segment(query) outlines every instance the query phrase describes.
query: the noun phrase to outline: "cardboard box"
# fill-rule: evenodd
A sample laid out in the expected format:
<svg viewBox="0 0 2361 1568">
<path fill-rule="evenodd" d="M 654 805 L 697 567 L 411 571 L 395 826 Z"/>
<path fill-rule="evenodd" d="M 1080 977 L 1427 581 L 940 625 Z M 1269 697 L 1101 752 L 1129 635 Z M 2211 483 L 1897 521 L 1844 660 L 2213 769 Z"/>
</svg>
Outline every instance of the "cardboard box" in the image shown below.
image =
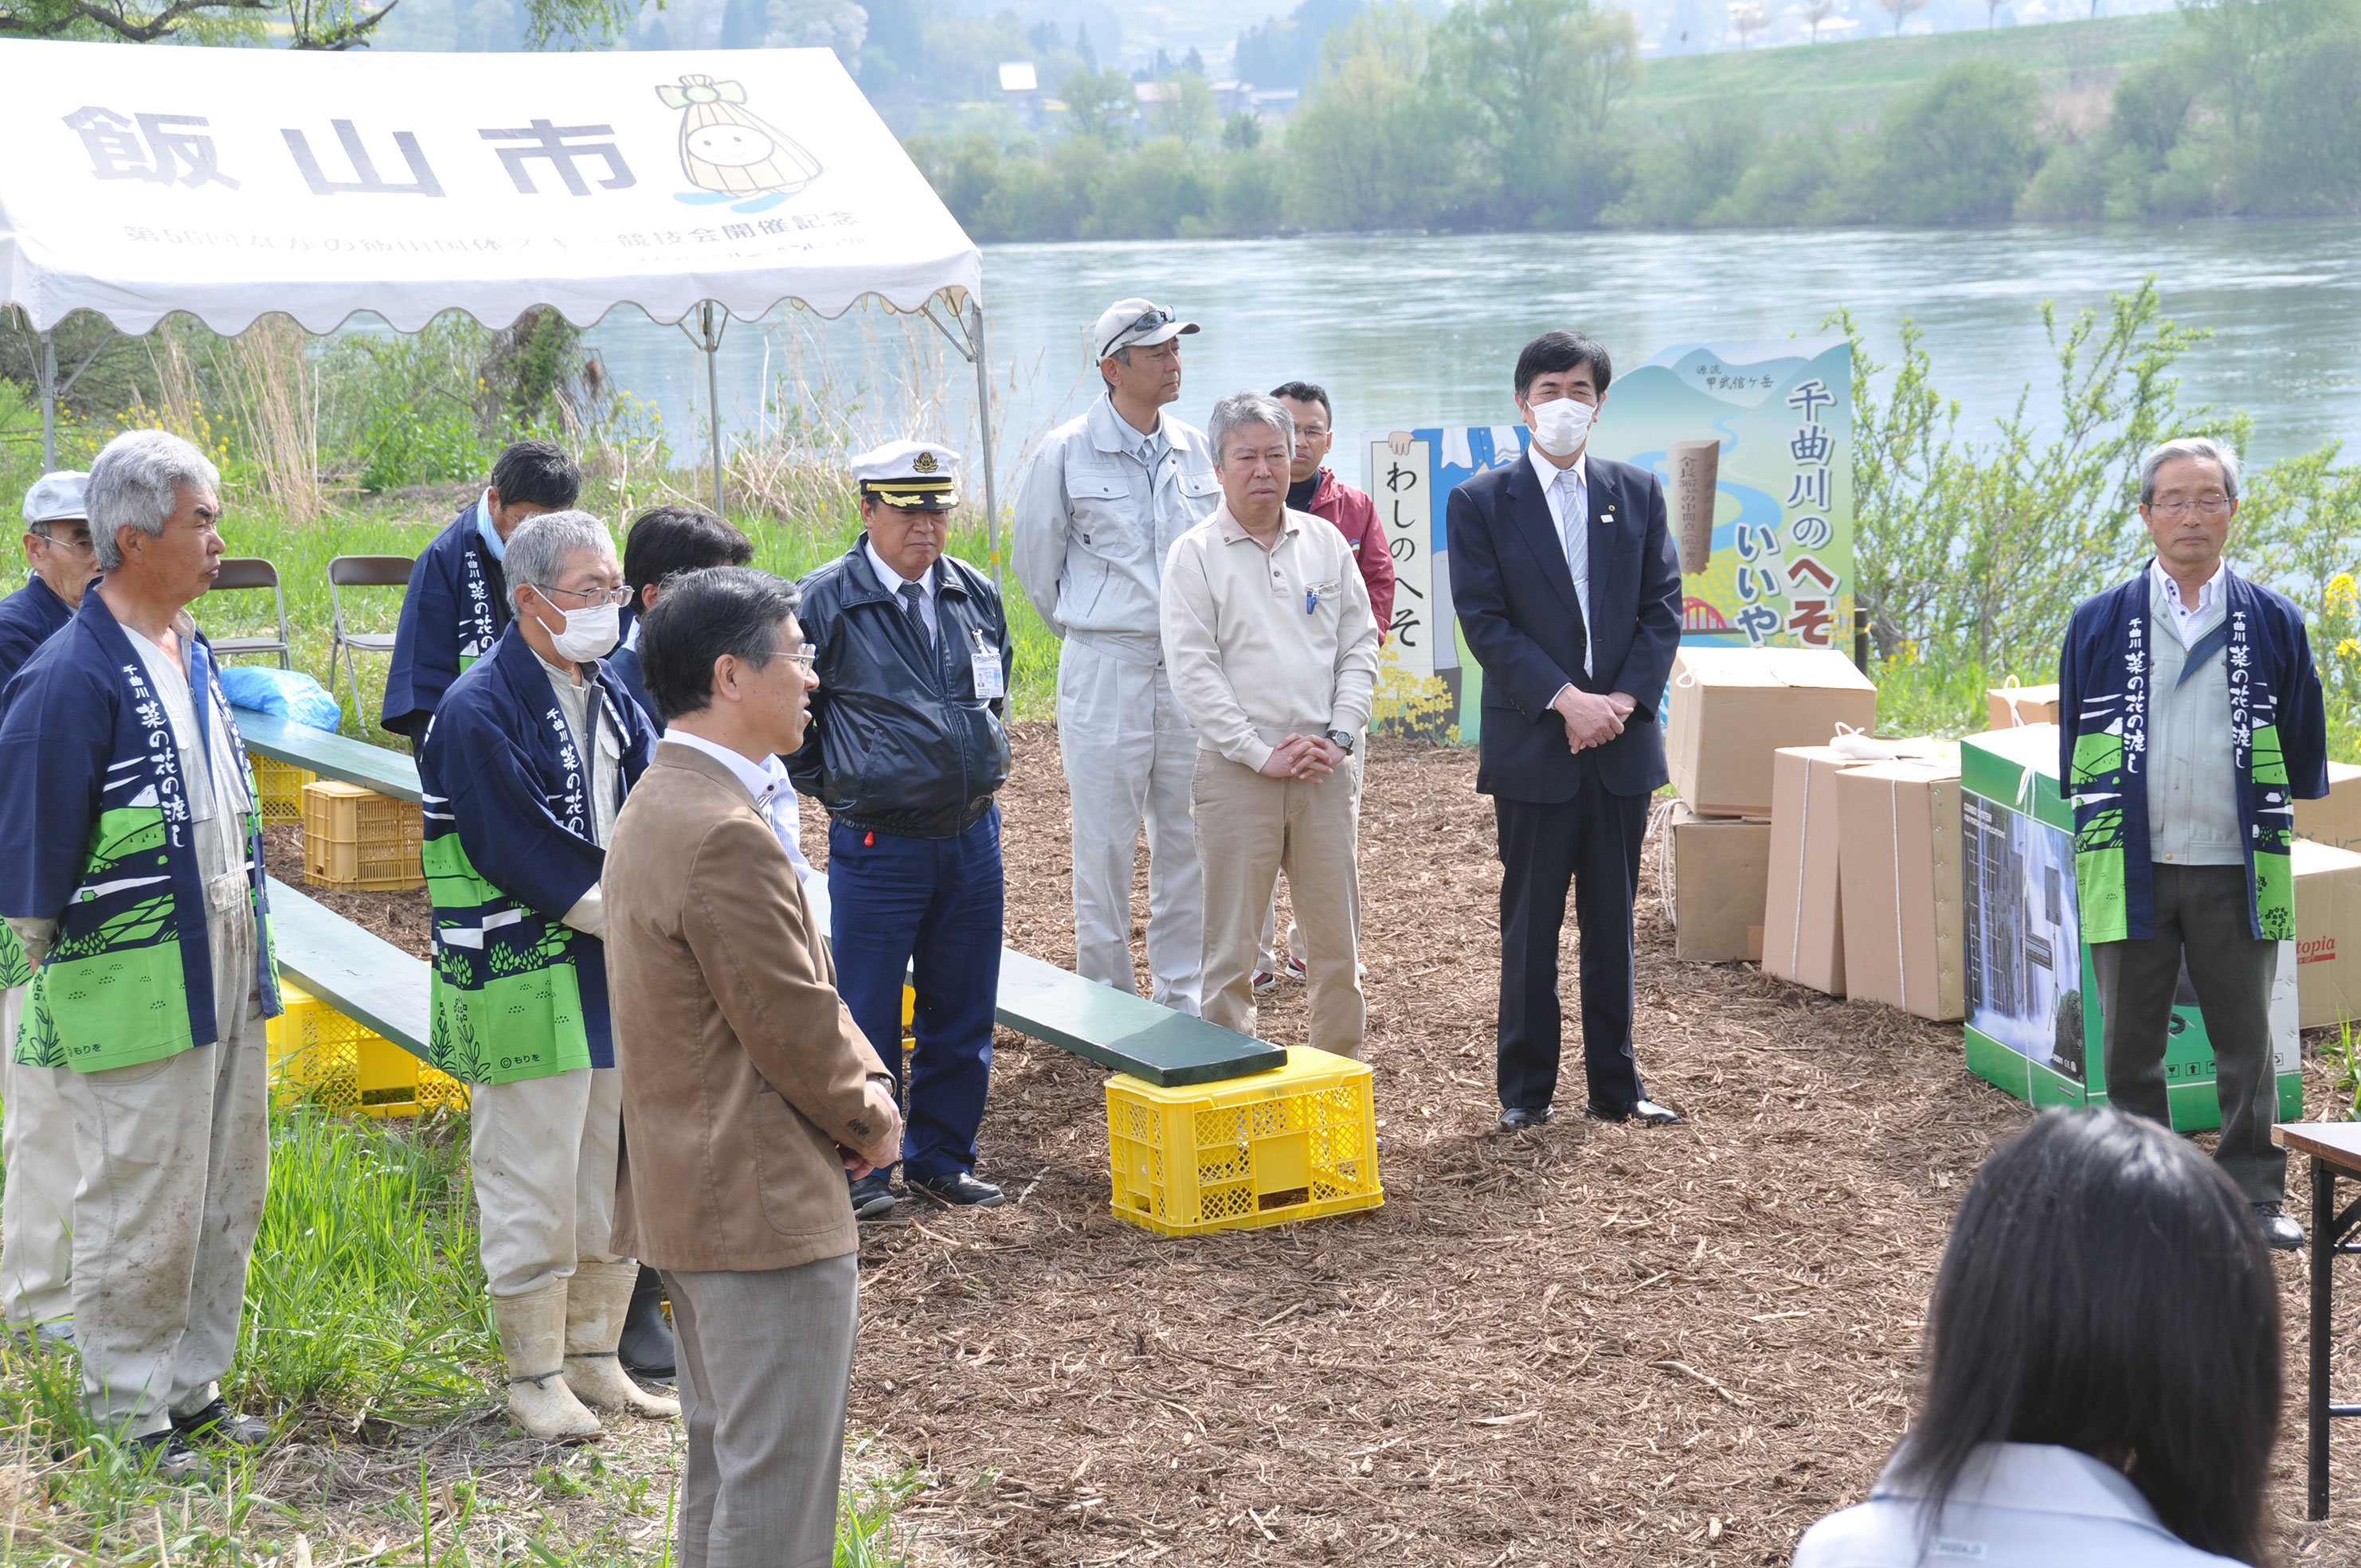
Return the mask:
<svg viewBox="0 0 2361 1568">
<path fill-rule="evenodd" d="M 1964 1017 L 1964 981 L 1960 921 L 1960 768 L 1955 761 L 1867 763 L 1836 773 L 1846 990 L 1851 999 L 1883 1003 L 1936 1021 Z"/>
<path fill-rule="evenodd" d="M 2361 850 L 2361 766 L 2334 762 L 2327 763 L 2330 795 L 2318 800 L 2295 800 L 2293 832 L 2298 838 L 2337 848 Z"/>
<path fill-rule="evenodd" d="M 2292 847 L 2292 870 L 2297 934 L 2296 957 L 2300 1025 L 2305 1028 L 2331 1026 L 2361 1017 L 2361 854 L 2299 839 Z"/>
<path fill-rule="evenodd" d="M 1701 816 L 1767 816 L 1773 812 L 1773 753 L 1783 748 L 1826 745 L 1841 723 L 1866 733 L 1875 726 L 1876 689 L 1841 653 L 1827 650 L 1735 648 L 1697 645 L 1681 648 L 1673 665 L 1666 742 L 1670 774 L 1681 798 Z"/>
<path fill-rule="evenodd" d="M 1772 830 L 1768 818 L 1701 817 L 1682 802 L 1674 803 L 1664 831 L 1671 867 L 1669 906 L 1675 927 L 1675 958 L 1686 961 L 1714 962 L 1761 959 Z"/>
<path fill-rule="evenodd" d="M 2073 861 L 2071 809 L 2058 791 L 2056 728 L 2033 725 L 1967 738 L 1962 750 L 1962 916 L 1965 981 L 1965 1054 L 1970 1070 L 2036 1106 L 2099 1104 L 2106 1102 L 2101 1009 L 2089 948 L 2081 941 Z M 2219 1127 L 2212 1047 L 2185 972 L 2171 1016 L 2165 1062 L 2170 1124 L 2180 1132 Z M 2301 1116 L 2296 943 L 2283 943 L 2270 1011 L 2280 1120 Z"/>
<path fill-rule="evenodd" d="M 1841 771 L 1868 764 L 1850 760 L 1829 747 L 1781 748 L 1774 754 L 1774 787 L 1763 925 L 1763 964 L 1766 973 L 1835 995 L 1847 994 L 1839 866 L 1839 808 L 1835 780 Z"/>
<path fill-rule="evenodd" d="M 1994 730 L 2037 724 L 2056 725 L 2059 720 L 2059 686 L 2055 684 L 2035 686 L 2005 686 L 1988 689 L 1989 727 Z"/>
</svg>

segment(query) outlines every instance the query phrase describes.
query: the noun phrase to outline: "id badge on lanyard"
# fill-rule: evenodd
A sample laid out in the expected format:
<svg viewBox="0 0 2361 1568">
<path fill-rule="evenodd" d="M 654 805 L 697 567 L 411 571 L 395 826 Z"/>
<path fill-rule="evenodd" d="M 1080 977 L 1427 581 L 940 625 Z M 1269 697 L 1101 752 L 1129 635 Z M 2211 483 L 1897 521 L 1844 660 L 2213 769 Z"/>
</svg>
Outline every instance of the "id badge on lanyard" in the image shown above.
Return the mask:
<svg viewBox="0 0 2361 1568">
<path fill-rule="evenodd" d="M 1005 699 L 1006 696 L 1005 673 L 999 650 L 989 641 L 981 628 L 973 630 L 972 675 L 975 696 L 980 702 Z"/>
</svg>

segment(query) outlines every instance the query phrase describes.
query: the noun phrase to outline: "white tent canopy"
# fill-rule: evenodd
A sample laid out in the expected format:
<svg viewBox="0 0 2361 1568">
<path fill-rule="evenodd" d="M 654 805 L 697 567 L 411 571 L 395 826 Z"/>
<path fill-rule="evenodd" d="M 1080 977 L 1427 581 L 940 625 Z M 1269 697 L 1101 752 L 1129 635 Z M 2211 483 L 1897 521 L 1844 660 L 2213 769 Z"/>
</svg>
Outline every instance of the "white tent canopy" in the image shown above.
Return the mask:
<svg viewBox="0 0 2361 1568">
<path fill-rule="evenodd" d="M 540 304 L 585 327 L 626 302 L 665 323 L 694 321 L 709 361 L 727 315 L 753 320 L 785 301 L 832 318 L 871 295 L 899 312 L 927 312 L 977 367 L 986 430 L 983 462 L 994 525 L 978 251 L 828 49 L 528 54 L 327 53 L 0 40 L 0 286 L 44 334 L 74 310 L 95 311 L 122 331 L 142 334 L 176 311 L 231 335 L 274 312 L 321 334 L 366 311 L 408 332 L 455 308 L 497 328 Z"/>
</svg>

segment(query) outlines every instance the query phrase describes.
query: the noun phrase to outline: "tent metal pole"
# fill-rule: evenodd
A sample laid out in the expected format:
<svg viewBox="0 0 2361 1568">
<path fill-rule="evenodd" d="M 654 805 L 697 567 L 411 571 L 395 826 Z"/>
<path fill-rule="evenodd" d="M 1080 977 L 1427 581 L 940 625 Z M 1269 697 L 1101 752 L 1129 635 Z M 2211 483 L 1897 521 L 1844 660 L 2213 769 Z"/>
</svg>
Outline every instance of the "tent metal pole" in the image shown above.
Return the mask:
<svg viewBox="0 0 2361 1568">
<path fill-rule="evenodd" d="M 709 440 L 714 516 L 724 517 L 720 422 L 721 412 L 719 401 L 717 361 L 720 333 L 716 318 L 717 305 L 708 300 L 700 304 L 701 342 L 707 360 L 708 389 Z"/>
<path fill-rule="evenodd" d="M 39 350 L 35 362 L 37 390 L 42 412 L 43 473 L 57 469 L 57 363 L 52 332 L 44 331 L 39 334 Z"/>
<path fill-rule="evenodd" d="M 995 593 L 1003 593 L 1000 529 L 1001 514 L 997 500 L 992 413 L 992 376 L 983 307 L 980 301 L 972 301 L 967 326 L 972 358 L 976 372 L 981 434 L 981 461 L 987 512 L 987 537 L 990 568 Z"/>
</svg>

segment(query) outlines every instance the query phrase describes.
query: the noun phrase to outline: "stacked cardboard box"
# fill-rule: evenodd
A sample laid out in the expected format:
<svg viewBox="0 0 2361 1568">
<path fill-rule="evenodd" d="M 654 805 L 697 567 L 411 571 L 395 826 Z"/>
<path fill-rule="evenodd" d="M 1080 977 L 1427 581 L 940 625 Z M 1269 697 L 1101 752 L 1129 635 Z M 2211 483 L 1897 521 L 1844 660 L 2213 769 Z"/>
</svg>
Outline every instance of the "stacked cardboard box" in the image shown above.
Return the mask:
<svg viewBox="0 0 2361 1568">
<path fill-rule="evenodd" d="M 1971 737 L 1963 744 L 1961 923 L 1964 938 L 1965 1051 L 1970 1070 L 2036 1105 L 2103 1103 L 2106 1096 L 2101 1010 L 2089 948 L 2081 939 L 2073 858 L 2072 810 L 2059 790 L 2057 730 L 2036 725 Z M 2173 1127 L 2188 1132 L 2219 1126 L 2213 1054 L 2201 1014 L 2184 976 L 2166 1056 L 2169 1105 Z M 2283 943 L 2270 1014 L 2281 1117 L 2300 1116 L 2298 943 Z M 2345 889 L 2342 867 L 2316 862 L 2330 850 L 2306 850 L 2311 897 L 2334 899 Z M 2299 891 L 2298 927 L 2305 934 L 2306 891 Z"/>
<path fill-rule="evenodd" d="M 2361 850 L 2361 766 L 2332 762 L 2328 765 L 2330 795 L 2318 800 L 2297 799 L 2294 804 L 2294 833 L 2300 838 L 2339 849 Z"/>
<path fill-rule="evenodd" d="M 1960 768 L 1956 757 L 1865 764 L 1845 769 L 1835 779 L 1839 830 L 1839 861 L 1844 913 L 1842 937 L 1846 993 L 1852 998 L 1887 1003 L 1929 1020 L 1950 1021 L 1964 1016 L 1961 945 Z"/>
<path fill-rule="evenodd" d="M 2054 684 L 2034 686 L 2012 685 L 1987 689 L 1989 728 L 1996 730 L 2039 724 L 2059 724 L 2059 685 Z"/>
<path fill-rule="evenodd" d="M 1769 960 L 1770 931 L 1765 901 L 1777 852 L 1773 822 L 1776 758 L 1782 748 L 1828 740 L 1843 726 L 1867 733 L 1875 724 L 1875 689 L 1842 654 L 1828 651 L 1694 646 L 1682 649 L 1674 665 L 1667 727 L 1668 766 L 1680 798 L 1664 825 L 1672 882 L 1667 900 L 1675 926 L 1677 957 L 1698 961 Z"/>
</svg>

